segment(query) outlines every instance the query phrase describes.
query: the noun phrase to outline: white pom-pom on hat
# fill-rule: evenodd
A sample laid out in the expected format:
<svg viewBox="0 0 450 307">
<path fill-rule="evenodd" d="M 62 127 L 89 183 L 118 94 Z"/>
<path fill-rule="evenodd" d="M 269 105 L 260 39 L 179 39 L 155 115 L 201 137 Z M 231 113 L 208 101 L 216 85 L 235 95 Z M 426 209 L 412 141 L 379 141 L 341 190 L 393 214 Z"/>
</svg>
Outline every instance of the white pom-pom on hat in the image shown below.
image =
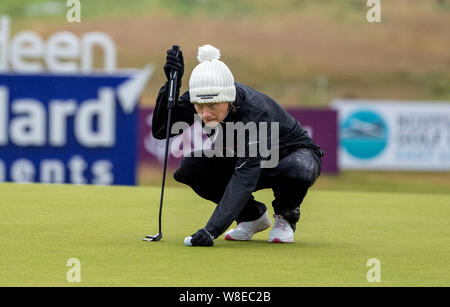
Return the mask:
<svg viewBox="0 0 450 307">
<path fill-rule="evenodd" d="M 211 45 L 207 44 L 198 48 L 198 54 L 197 58 L 200 63 L 204 62 L 205 61 L 219 60 L 220 58 L 220 50 Z"/>
<path fill-rule="evenodd" d="M 236 90 L 234 82 L 234 78 L 228 67 L 220 59 L 220 50 L 211 45 L 207 44 L 198 48 L 198 54 L 197 58 L 200 63 L 193 69 L 189 82 L 189 87 L 190 99 L 192 103 L 209 103 L 234 102 L 236 98 Z"/>
</svg>

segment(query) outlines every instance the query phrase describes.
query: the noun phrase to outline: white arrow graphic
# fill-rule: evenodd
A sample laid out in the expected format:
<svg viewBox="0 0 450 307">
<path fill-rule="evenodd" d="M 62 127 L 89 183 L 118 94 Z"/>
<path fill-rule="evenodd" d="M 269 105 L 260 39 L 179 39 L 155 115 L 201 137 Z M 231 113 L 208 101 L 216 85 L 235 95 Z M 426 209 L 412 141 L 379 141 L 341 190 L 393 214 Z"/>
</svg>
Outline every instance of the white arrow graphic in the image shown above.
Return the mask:
<svg viewBox="0 0 450 307">
<path fill-rule="evenodd" d="M 132 113 L 136 106 L 138 102 L 138 100 L 154 70 L 153 65 L 148 65 L 137 73 L 128 81 L 118 86 L 117 90 L 117 94 L 119 102 L 123 110 L 127 114 Z"/>
</svg>

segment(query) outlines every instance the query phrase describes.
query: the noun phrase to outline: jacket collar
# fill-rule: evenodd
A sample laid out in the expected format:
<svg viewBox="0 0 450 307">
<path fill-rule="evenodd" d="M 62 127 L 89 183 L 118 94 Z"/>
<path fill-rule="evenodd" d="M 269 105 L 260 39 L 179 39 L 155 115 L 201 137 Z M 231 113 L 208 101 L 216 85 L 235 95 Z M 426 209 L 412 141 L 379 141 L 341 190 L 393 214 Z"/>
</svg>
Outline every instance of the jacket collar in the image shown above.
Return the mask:
<svg viewBox="0 0 450 307">
<path fill-rule="evenodd" d="M 245 99 L 245 97 L 240 87 L 240 83 L 236 82 L 235 81 L 236 94 L 236 98 L 234 102 L 232 104 L 238 108 L 234 111 L 233 111 L 229 108 L 225 117 L 222 122 L 234 122 L 236 118 L 238 113 L 240 112 L 240 108 L 242 104 Z"/>
</svg>

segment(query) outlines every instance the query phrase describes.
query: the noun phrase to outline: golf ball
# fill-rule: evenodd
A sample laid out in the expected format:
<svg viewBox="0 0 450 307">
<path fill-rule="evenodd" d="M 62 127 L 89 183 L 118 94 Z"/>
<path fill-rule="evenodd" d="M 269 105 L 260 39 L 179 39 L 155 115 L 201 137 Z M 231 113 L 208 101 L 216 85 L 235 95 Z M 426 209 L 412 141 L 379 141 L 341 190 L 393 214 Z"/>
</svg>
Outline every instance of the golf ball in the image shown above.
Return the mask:
<svg viewBox="0 0 450 307">
<path fill-rule="evenodd" d="M 184 240 L 184 244 L 187 246 L 192 246 L 191 241 L 192 237 L 190 236 L 186 237 Z"/>
</svg>

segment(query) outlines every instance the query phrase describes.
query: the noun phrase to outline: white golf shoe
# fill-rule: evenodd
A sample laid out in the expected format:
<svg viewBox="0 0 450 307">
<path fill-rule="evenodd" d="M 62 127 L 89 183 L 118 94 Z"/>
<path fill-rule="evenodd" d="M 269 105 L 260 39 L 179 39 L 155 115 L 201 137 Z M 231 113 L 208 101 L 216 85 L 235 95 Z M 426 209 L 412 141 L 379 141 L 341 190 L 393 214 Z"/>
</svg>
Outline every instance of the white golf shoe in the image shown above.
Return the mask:
<svg viewBox="0 0 450 307">
<path fill-rule="evenodd" d="M 261 217 L 256 220 L 248 222 L 242 222 L 237 225 L 237 228 L 229 230 L 225 235 L 225 240 L 229 240 L 246 241 L 251 240 L 253 235 L 258 232 L 260 232 L 270 227 L 271 226 L 271 222 L 267 212 L 267 210 Z"/>
<path fill-rule="evenodd" d="M 275 214 L 273 215 L 274 219 L 274 225 L 269 235 L 269 242 L 272 243 L 293 243 L 294 241 L 294 232 L 289 222 L 284 219 L 281 215 L 277 215 Z"/>
</svg>

